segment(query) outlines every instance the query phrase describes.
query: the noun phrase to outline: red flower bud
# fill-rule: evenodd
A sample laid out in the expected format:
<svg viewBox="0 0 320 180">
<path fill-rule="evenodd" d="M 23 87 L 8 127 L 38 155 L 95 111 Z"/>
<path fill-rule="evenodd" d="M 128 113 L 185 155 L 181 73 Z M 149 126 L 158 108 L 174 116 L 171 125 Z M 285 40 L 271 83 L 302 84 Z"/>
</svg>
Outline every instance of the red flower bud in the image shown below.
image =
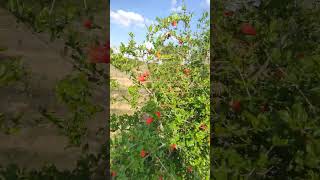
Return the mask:
<svg viewBox="0 0 320 180">
<path fill-rule="evenodd" d="M 224 14 L 225 17 L 228 17 L 233 16 L 234 12 L 232 11 L 225 11 Z"/>
<path fill-rule="evenodd" d="M 241 106 L 240 101 L 236 100 L 234 102 L 233 100 L 230 104 L 233 111 L 238 112 L 241 110 Z"/>
<path fill-rule="evenodd" d="M 138 81 L 141 83 L 145 81 L 146 81 L 146 77 L 142 75 L 141 74 L 138 78 Z"/>
<path fill-rule="evenodd" d="M 173 27 L 176 27 L 177 26 L 177 22 L 175 21 L 174 21 L 171 23 Z"/>
<path fill-rule="evenodd" d="M 250 24 L 249 23 L 245 23 L 241 25 L 241 32 L 246 35 L 250 35 L 254 36 L 256 35 L 256 31 L 254 27 Z"/>
<path fill-rule="evenodd" d="M 177 145 L 175 144 L 171 144 L 170 147 L 171 152 L 172 151 L 177 150 Z"/>
<path fill-rule="evenodd" d="M 114 171 L 112 171 L 111 176 L 114 177 L 116 176 L 116 172 Z"/>
<path fill-rule="evenodd" d="M 206 130 L 207 128 L 208 127 L 204 124 L 201 124 L 199 128 L 201 129 L 199 130 Z"/>
<path fill-rule="evenodd" d="M 110 51 L 110 47 L 109 49 L 108 45 L 100 46 L 102 45 L 97 45 L 90 47 L 89 52 L 89 58 L 91 63 L 110 63 L 110 57 L 109 55 Z"/>
<path fill-rule="evenodd" d="M 84 27 L 88 29 L 91 29 L 92 27 L 92 21 L 90 20 L 85 20 L 83 24 Z"/>
<path fill-rule="evenodd" d="M 185 75 L 189 75 L 191 70 L 187 68 L 185 70 L 184 68 L 184 73 Z"/>
<path fill-rule="evenodd" d="M 146 124 L 148 125 L 152 123 L 153 119 L 154 118 L 150 117 L 148 119 L 147 117 Z"/>
<path fill-rule="evenodd" d="M 146 154 L 145 150 L 141 150 L 140 155 L 143 159 L 145 157 L 147 153 Z"/>
</svg>

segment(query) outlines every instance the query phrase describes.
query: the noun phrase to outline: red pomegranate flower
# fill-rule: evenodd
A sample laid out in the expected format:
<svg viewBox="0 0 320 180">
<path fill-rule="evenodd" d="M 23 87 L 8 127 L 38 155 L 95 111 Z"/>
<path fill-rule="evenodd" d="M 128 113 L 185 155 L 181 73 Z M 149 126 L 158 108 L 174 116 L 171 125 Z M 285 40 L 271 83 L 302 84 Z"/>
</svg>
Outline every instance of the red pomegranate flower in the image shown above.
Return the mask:
<svg viewBox="0 0 320 180">
<path fill-rule="evenodd" d="M 173 27 L 176 27 L 177 26 L 177 22 L 175 21 L 174 21 L 171 23 Z"/>
<path fill-rule="evenodd" d="M 208 127 L 204 124 L 201 124 L 199 128 L 201 129 L 199 130 L 206 130 L 207 128 Z"/>
<path fill-rule="evenodd" d="M 163 177 L 161 176 L 160 175 L 159 180 L 163 180 Z"/>
<path fill-rule="evenodd" d="M 248 35 L 255 36 L 257 34 L 255 29 L 252 25 L 248 23 L 245 23 L 241 25 L 241 31 L 243 34 Z"/>
<path fill-rule="evenodd" d="M 146 81 L 146 77 L 142 75 L 141 74 L 138 78 L 138 81 L 141 83 L 145 81 Z"/>
<path fill-rule="evenodd" d="M 92 21 L 88 19 L 84 21 L 83 26 L 88 29 L 91 29 L 92 27 Z"/>
<path fill-rule="evenodd" d="M 102 46 L 100 45 L 96 45 L 92 46 L 89 50 L 89 58 L 91 63 L 110 63 L 110 55 L 109 57 L 110 51 L 109 44 L 106 44 Z"/>
<path fill-rule="evenodd" d="M 241 110 L 241 106 L 240 101 L 236 100 L 234 102 L 233 100 L 230 104 L 233 111 L 238 112 Z"/>
<path fill-rule="evenodd" d="M 187 170 L 190 174 L 192 171 L 192 167 L 189 166 L 187 169 Z"/>
<path fill-rule="evenodd" d="M 140 153 L 140 155 L 143 159 L 146 155 L 146 154 L 145 150 L 142 149 Z"/>
<path fill-rule="evenodd" d="M 189 75 L 191 70 L 187 68 L 185 70 L 184 68 L 184 73 L 185 75 Z"/>
<path fill-rule="evenodd" d="M 175 144 L 171 144 L 170 146 L 170 150 L 173 151 L 177 149 L 177 145 Z"/>
<path fill-rule="evenodd" d="M 116 176 L 116 172 L 114 171 L 112 171 L 111 176 L 114 177 Z"/>
<path fill-rule="evenodd" d="M 233 16 L 234 12 L 232 11 L 225 11 L 224 14 L 225 17 L 228 17 Z"/>
<path fill-rule="evenodd" d="M 153 122 L 153 118 L 151 117 L 149 117 L 149 119 L 148 117 L 146 121 L 147 125 L 149 125 Z"/>
<path fill-rule="evenodd" d="M 161 114 L 158 110 L 156 113 L 156 114 L 159 119 L 161 115 Z"/>
</svg>

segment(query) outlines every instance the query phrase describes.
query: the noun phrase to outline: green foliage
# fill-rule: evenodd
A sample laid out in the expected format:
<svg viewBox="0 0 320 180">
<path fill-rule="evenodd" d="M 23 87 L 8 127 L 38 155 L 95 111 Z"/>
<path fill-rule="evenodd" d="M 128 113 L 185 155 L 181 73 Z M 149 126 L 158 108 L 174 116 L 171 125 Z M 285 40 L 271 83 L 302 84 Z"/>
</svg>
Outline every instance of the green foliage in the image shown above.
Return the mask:
<svg viewBox="0 0 320 180">
<path fill-rule="evenodd" d="M 22 61 L 18 58 L 12 57 L 7 57 L 7 59 L 2 59 L 0 62 L 0 87 L 10 86 L 11 85 L 19 83 L 23 83 L 26 87 L 29 74 L 25 66 Z"/>
<path fill-rule="evenodd" d="M 69 111 L 69 115 L 66 119 L 55 117 L 54 113 L 50 113 L 45 109 L 41 109 L 41 113 L 49 120 L 63 130 L 64 134 L 68 136 L 72 145 L 79 145 L 82 143 L 82 139 L 86 134 L 86 122 L 94 117 L 97 112 L 101 112 L 103 109 L 102 107 L 91 102 L 92 92 L 90 91 L 91 87 L 90 88 L 89 83 L 84 74 L 77 74 L 75 75 L 71 75 L 60 81 L 57 85 L 56 90 L 57 96 L 60 101 L 67 106 Z"/>
<path fill-rule="evenodd" d="M 127 46 L 122 43 L 119 54 L 113 54 L 111 63 L 122 70 L 127 71 L 135 84 L 128 89 L 129 94 L 128 101 L 135 108 L 138 99 L 146 93 L 149 100 L 132 115 L 113 115 L 111 119 L 111 132 L 119 131 L 111 143 L 111 169 L 117 173 L 116 178 L 121 179 L 131 178 L 138 179 L 157 179 L 161 176 L 165 179 L 209 179 L 209 103 L 209 92 L 210 88 L 208 56 L 209 52 L 209 18 L 207 12 L 199 22 L 200 26 L 198 32 L 192 32 L 189 26 L 192 15 L 186 11 L 177 14 L 173 14 L 166 18 L 157 18 L 157 23 L 148 27 L 149 31 L 146 38 L 155 48 L 149 51 L 144 45 L 137 45 L 132 34 L 131 39 Z M 169 33 L 184 42 L 182 43 L 166 43 L 167 38 L 161 32 Z M 145 61 L 141 61 L 148 70 L 143 71 L 135 63 L 134 59 L 143 59 L 145 56 Z M 174 21 L 186 27 L 178 30 L 170 24 Z M 150 75 L 145 75 L 145 82 L 138 78 L 147 71 Z M 148 154 L 144 157 L 140 157 L 142 149 Z M 151 116 L 154 120 L 148 125 L 147 120 Z M 133 56 L 132 60 L 125 57 L 127 55 Z M 160 112 L 160 119 L 158 116 L 156 112 Z M 171 149 L 174 144 L 177 148 Z"/>
<path fill-rule="evenodd" d="M 223 91 L 213 91 L 214 107 L 211 115 L 214 119 L 214 132 L 212 142 L 212 160 L 214 169 L 212 174 L 215 179 L 318 179 L 320 174 L 319 163 L 320 144 L 319 137 L 319 116 L 320 110 L 319 101 L 317 97 L 320 77 L 319 73 L 319 44 L 320 36 L 317 28 L 320 22 L 316 17 L 320 9 L 306 9 L 300 2 L 292 3 L 284 3 L 273 0 L 266 0 L 257 8 L 248 6 L 236 11 L 231 15 L 226 15 L 227 10 L 224 2 L 218 0 L 213 11 L 215 13 L 212 45 L 213 49 L 213 84 L 221 84 L 221 87 L 225 87 Z M 257 32 L 255 36 L 241 34 L 241 23 L 250 23 Z M 236 111 L 229 103 L 236 100 L 240 103 L 240 110 Z"/>
</svg>

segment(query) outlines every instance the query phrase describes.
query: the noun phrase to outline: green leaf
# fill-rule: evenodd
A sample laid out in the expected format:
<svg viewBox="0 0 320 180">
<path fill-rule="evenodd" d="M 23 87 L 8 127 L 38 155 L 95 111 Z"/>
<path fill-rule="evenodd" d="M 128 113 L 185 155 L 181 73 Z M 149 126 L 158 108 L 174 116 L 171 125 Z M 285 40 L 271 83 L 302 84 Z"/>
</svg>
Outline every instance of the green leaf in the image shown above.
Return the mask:
<svg viewBox="0 0 320 180">
<path fill-rule="evenodd" d="M 274 146 L 281 146 L 288 145 L 288 139 L 281 139 L 279 136 L 275 135 L 274 135 L 272 139 L 272 142 Z"/>
<path fill-rule="evenodd" d="M 251 124 L 254 129 L 258 129 L 258 128 L 260 124 L 260 122 L 257 118 L 257 117 L 250 113 L 246 111 L 244 112 L 243 113 L 243 114 L 245 117 Z"/>
<path fill-rule="evenodd" d="M 153 26 L 151 24 L 148 29 L 149 32 L 153 32 L 152 31 Z"/>
<path fill-rule="evenodd" d="M 304 109 L 302 105 L 300 103 L 298 104 L 294 104 L 292 107 L 293 120 L 294 119 L 296 120 L 294 121 L 301 122 L 306 122 L 308 118 L 308 114 L 307 113 Z"/>
<path fill-rule="evenodd" d="M 289 114 L 288 111 L 282 110 L 278 112 L 280 119 L 281 119 L 286 122 L 288 122 L 292 119 L 291 118 Z"/>
</svg>

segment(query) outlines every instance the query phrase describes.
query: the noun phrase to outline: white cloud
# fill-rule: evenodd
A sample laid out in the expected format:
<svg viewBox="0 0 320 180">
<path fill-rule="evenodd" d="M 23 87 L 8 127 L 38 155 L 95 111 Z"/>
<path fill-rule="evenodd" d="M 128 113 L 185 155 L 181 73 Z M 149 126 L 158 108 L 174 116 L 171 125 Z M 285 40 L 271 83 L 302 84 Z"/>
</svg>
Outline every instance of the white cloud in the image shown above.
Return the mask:
<svg viewBox="0 0 320 180">
<path fill-rule="evenodd" d="M 179 12 L 182 11 L 182 6 L 177 6 L 179 7 L 173 7 L 172 6 L 171 11 L 175 12 Z"/>
<path fill-rule="evenodd" d="M 134 12 L 126 11 L 119 9 L 121 10 L 113 11 L 111 10 L 110 14 L 111 18 L 111 21 L 114 23 L 119 24 L 126 27 L 132 26 L 134 25 L 140 27 L 144 27 L 146 23 L 147 24 L 152 23 L 150 20 L 145 18 L 140 14 Z"/>
<path fill-rule="evenodd" d="M 178 4 L 177 0 L 171 0 L 171 9 L 170 10 L 174 12 L 178 12 L 182 11 L 182 6 L 178 6 Z"/>
</svg>

